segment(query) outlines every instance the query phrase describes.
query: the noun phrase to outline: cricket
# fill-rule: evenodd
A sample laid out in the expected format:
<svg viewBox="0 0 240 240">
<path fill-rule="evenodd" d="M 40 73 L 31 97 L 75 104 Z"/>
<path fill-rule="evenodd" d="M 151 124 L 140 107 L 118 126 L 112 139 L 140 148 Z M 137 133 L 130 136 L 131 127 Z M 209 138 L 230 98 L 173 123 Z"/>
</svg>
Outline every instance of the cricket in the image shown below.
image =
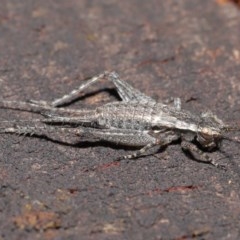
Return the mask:
<svg viewBox="0 0 240 240">
<path fill-rule="evenodd" d="M 221 167 L 217 160 L 210 157 L 211 150 L 219 148 L 223 139 L 234 141 L 226 136 L 226 133 L 233 131 L 239 131 L 240 127 L 236 124 L 231 126 L 225 123 L 210 111 L 199 114 L 194 114 L 181 108 L 181 100 L 175 97 L 171 103 L 158 102 L 133 87 L 126 82 L 120 79 L 119 75 L 115 72 L 108 72 L 106 71 L 85 81 L 79 87 L 68 94 L 51 102 L 30 100 L 25 102 L 0 100 L 0 108 L 31 112 L 41 114 L 43 118 L 29 120 L 36 124 L 33 126 L 22 126 L 15 124 L 11 127 L 0 127 L 0 134 L 12 133 L 11 134 L 46 136 L 52 132 L 56 131 L 81 137 L 86 136 L 101 141 L 105 141 L 124 146 L 140 147 L 133 154 L 122 156 L 116 160 L 129 159 L 134 159 L 146 155 L 148 151 L 156 147 L 162 148 L 174 142 L 178 142 L 183 150 L 188 152 L 193 155 L 196 160 L 214 165 L 214 166 Z M 79 98 L 83 91 L 95 83 L 104 79 L 113 83 L 122 101 L 116 101 L 105 104 L 94 109 L 71 109 L 64 107 Z"/>
</svg>

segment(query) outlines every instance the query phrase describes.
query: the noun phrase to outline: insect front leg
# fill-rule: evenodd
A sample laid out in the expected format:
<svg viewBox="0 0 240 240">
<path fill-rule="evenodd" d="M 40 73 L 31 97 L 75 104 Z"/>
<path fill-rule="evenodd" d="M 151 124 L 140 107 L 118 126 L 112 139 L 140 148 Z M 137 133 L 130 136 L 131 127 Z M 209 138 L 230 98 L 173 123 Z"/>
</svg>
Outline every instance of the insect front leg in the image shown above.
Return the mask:
<svg viewBox="0 0 240 240">
<path fill-rule="evenodd" d="M 216 160 L 212 158 L 206 153 L 205 153 L 198 148 L 197 147 L 197 146 L 190 142 L 183 140 L 181 143 L 181 147 L 185 150 L 190 152 L 191 153 L 197 153 L 200 158 L 201 161 L 204 162 L 209 163 L 217 167 L 223 168 L 225 167 L 216 162 Z"/>
</svg>

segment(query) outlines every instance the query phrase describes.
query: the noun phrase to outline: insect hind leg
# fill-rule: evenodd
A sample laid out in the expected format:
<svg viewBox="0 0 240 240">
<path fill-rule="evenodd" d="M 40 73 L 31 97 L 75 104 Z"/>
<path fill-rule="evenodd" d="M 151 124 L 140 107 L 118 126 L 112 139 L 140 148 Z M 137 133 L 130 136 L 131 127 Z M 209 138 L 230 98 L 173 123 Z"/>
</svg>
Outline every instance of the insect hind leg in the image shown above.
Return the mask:
<svg viewBox="0 0 240 240">
<path fill-rule="evenodd" d="M 77 88 L 73 90 L 69 93 L 61 97 L 56 99 L 49 103 L 45 101 L 39 101 L 31 100 L 32 103 L 39 105 L 50 106 L 55 107 L 59 107 L 65 104 L 68 104 L 75 100 L 79 97 L 83 90 L 87 89 L 88 87 L 102 79 L 105 79 L 112 82 L 116 87 L 118 93 L 123 101 L 152 102 L 156 102 L 152 98 L 147 96 L 136 89 L 126 82 L 120 79 L 119 75 L 115 72 L 109 72 L 105 71 L 105 72 L 95 76 L 83 83 Z"/>
<path fill-rule="evenodd" d="M 127 102 L 130 101 L 145 102 L 156 102 L 151 97 L 147 96 L 143 93 L 136 89 L 126 82 L 120 79 L 119 75 L 115 72 L 110 72 L 107 77 L 108 77 L 109 80 L 113 82 L 117 89 L 118 93 L 123 101 Z"/>
<path fill-rule="evenodd" d="M 56 99 L 51 102 L 44 101 L 42 100 L 38 101 L 34 100 L 30 100 L 30 102 L 35 104 L 37 105 L 44 106 L 59 107 L 65 104 L 69 104 L 70 103 L 79 97 L 81 92 L 85 89 L 89 87 L 89 86 L 103 78 L 108 73 L 104 72 L 91 78 L 87 81 L 82 84 L 77 88 L 73 90 L 69 93 L 61 97 Z"/>
</svg>

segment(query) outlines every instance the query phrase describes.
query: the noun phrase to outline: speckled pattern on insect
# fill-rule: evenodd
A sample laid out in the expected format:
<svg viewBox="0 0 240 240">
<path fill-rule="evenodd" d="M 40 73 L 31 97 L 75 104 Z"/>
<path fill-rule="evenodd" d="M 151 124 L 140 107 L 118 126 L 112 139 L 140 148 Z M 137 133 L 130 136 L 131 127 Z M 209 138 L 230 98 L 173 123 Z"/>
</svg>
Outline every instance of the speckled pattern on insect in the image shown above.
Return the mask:
<svg viewBox="0 0 240 240">
<path fill-rule="evenodd" d="M 42 114 L 46 118 L 33 120 L 35 123 L 35 127 L 25 126 L 19 126 L 4 128 L 0 128 L 0 133 L 14 133 L 21 134 L 38 135 L 42 136 L 58 130 L 66 133 L 80 136 L 86 136 L 101 140 L 123 145 L 130 146 L 143 147 L 130 155 L 124 156 L 118 159 L 127 159 L 136 158 L 143 155 L 150 149 L 156 146 L 162 147 L 174 142 L 179 141 L 183 149 L 197 155 L 197 158 L 201 161 L 210 163 L 216 166 L 220 165 L 215 159 L 210 157 L 207 151 L 218 147 L 223 138 L 228 139 L 225 135 L 228 131 L 235 130 L 239 130 L 238 126 L 230 126 L 226 124 L 216 116 L 210 112 L 205 112 L 199 115 L 194 114 L 188 111 L 181 109 L 181 102 L 179 98 L 175 98 L 172 104 L 166 104 L 159 102 L 144 94 L 119 78 L 117 72 L 105 72 L 88 80 L 82 84 L 76 89 L 64 96 L 51 102 L 41 101 L 31 101 L 27 102 L 9 101 L 4 100 L 0 101 L 0 108 L 13 109 L 38 113 Z M 102 79 L 105 79 L 112 82 L 115 86 L 122 101 L 111 102 L 92 110 L 90 109 L 68 109 L 62 106 L 70 103 L 78 98 L 84 89 L 97 82 Z M 38 122 L 44 124 L 44 127 L 36 125 Z"/>
</svg>

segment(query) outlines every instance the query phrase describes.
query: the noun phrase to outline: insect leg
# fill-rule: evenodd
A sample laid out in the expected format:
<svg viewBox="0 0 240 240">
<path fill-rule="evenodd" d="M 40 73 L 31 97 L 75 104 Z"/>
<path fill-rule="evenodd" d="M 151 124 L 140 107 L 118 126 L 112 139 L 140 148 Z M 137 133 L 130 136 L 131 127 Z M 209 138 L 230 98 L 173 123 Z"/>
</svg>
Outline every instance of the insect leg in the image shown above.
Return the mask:
<svg viewBox="0 0 240 240">
<path fill-rule="evenodd" d="M 176 134 L 170 131 L 169 132 L 165 132 L 158 135 L 160 136 L 155 137 L 155 141 L 149 143 L 139 150 L 132 154 L 124 156 L 120 159 L 130 159 L 139 157 L 149 150 L 150 149 L 156 146 L 162 147 L 166 146 L 172 142 L 178 139 L 179 139 L 179 135 Z"/>
<path fill-rule="evenodd" d="M 177 110 L 181 110 L 181 99 L 179 98 L 174 98 L 174 106 Z"/>
<path fill-rule="evenodd" d="M 76 113 L 75 111 L 75 115 L 77 116 L 71 116 L 69 117 L 56 115 L 51 113 L 52 112 L 44 114 L 44 116 L 49 117 L 47 118 L 42 120 L 42 122 L 50 124 L 52 123 L 61 124 L 74 124 L 82 126 L 92 126 L 97 122 L 98 114 L 95 110 L 82 110 L 84 111 L 79 111 Z"/>
<path fill-rule="evenodd" d="M 3 109 L 10 109 L 24 111 L 38 113 L 43 114 L 47 112 L 47 113 L 63 115 L 70 115 L 68 114 L 75 115 L 81 114 L 85 111 L 85 112 L 89 110 L 78 110 L 73 109 L 57 108 L 46 105 L 42 105 L 30 102 L 12 101 L 0 100 L 0 108 Z"/>
<path fill-rule="evenodd" d="M 123 101 L 132 101 L 151 102 L 149 101 L 156 102 L 153 99 L 140 92 L 140 91 L 134 88 L 123 80 L 121 80 L 116 72 L 105 72 L 93 77 L 79 86 L 77 89 L 75 89 L 68 94 L 67 94 L 60 98 L 56 99 L 50 103 L 43 101 L 37 101 L 31 100 L 31 102 L 36 104 L 43 105 L 49 105 L 53 107 L 58 107 L 62 105 L 70 103 L 74 100 L 77 99 L 82 91 L 87 88 L 94 83 L 95 83 L 102 79 L 106 79 L 109 81 L 113 82 L 116 87 L 119 94 Z"/>
<path fill-rule="evenodd" d="M 148 144 L 149 143 L 153 143 L 157 140 L 146 132 L 141 132 L 136 130 L 126 129 L 100 129 L 84 127 L 84 135 L 88 136 L 89 138 L 93 138 L 117 144 L 128 146 L 136 146 L 136 147 L 140 146 L 144 146 Z M 77 132 L 79 128 L 79 136 L 83 135 L 82 131 L 83 132 L 81 127 L 78 128 L 76 128 L 76 132 Z"/>
<path fill-rule="evenodd" d="M 170 98 L 163 101 L 165 104 L 173 104 L 173 105 L 177 110 L 181 110 L 181 99 L 179 98 L 171 98 L 173 97 Z"/>
<path fill-rule="evenodd" d="M 139 132 L 135 130 L 131 130 L 109 129 L 98 129 L 85 127 L 81 127 L 71 128 L 55 126 L 43 125 L 37 125 L 35 126 L 17 126 L 5 128 L 0 128 L 0 134 L 7 133 L 22 135 L 27 135 L 44 136 L 48 137 L 49 135 L 57 132 L 61 132 L 65 134 L 71 134 L 77 136 L 81 138 L 92 140 L 102 140 L 118 144 L 130 146 L 143 146 L 147 144 L 155 141 L 155 138 L 151 136 L 146 133 Z"/>
<path fill-rule="evenodd" d="M 213 159 L 207 154 L 202 151 L 198 148 L 197 147 L 197 146 L 190 142 L 184 141 L 184 139 L 181 143 L 181 147 L 185 150 L 189 151 L 190 153 L 193 152 L 197 153 L 199 156 L 201 161 L 212 164 L 213 165 L 217 167 L 223 167 L 220 165 Z"/>
<path fill-rule="evenodd" d="M 69 93 L 61 97 L 56 99 L 51 102 L 43 101 L 42 100 L 38 101 L 34 100 L 30 100 L 31 102 L 37 105 L 47 106 L 58 107 L 62 105 L 70 103 L 79 97 L 80 93 L 85 89 L 94 83 L 102 79 L 106 76 L 107 72 L 103 72 L 105 73 L 102 73 L 93 77 L 79 86 L 78 88 L 73 90 Z"/>
<path fill-rule="evenodd" d="M 150 143 L 148 144 L 139 150 L 132 154 L 126 155 L 118 158 L 118 160 L 127 159 L 133 159 L 139 157 L 149 150 L 150 149 L 158 145 L 161 145 L 158 143 Z"/>
<path fill-rule="evenodd" d="M 130 101 L 145 102 L 155 102 L 155 100 L 136 89 L 126 82 L 120 79 L 119 75 L 115 72 L 110 72 L 107 76 L 108 79 L 113 82 L 117 89 L 118 93 L 120 96 L 122 100 L 127 102 Z"/>
<path fill-rule="evenodd" d="M 27 135 L 34 136 L 32 135 L 39 136 L 43 136 L 48 137 L 49 135 L 50 134 L 59 131 L 66 134 L 75 134 L 76 136 L 74 129 L 69 128 L 59 127 L 45 125 L 43 126 L 17 126 L 4 128 L 0 128 L 0 134 L 5 134 L 7 133 L 21 135 Z M 80 132 L 81 131 L 78 131 L 78 135 Z"/>
<path fill-rule="evenodd" d="M 70 103 L 79 97 L 81 92 L 85 89 L 87 88 L 94 83 L 97 82 L 102 79 L 109 73 L 106 72 L 104 72 L 100 74 L 95 76 L 83 83 L 77 88 L 73 90 L 69 93 L 61 97 L 54 100 L 50 103 L 51 106 L 58 107 L 62 105 Z"/>
</svg>

